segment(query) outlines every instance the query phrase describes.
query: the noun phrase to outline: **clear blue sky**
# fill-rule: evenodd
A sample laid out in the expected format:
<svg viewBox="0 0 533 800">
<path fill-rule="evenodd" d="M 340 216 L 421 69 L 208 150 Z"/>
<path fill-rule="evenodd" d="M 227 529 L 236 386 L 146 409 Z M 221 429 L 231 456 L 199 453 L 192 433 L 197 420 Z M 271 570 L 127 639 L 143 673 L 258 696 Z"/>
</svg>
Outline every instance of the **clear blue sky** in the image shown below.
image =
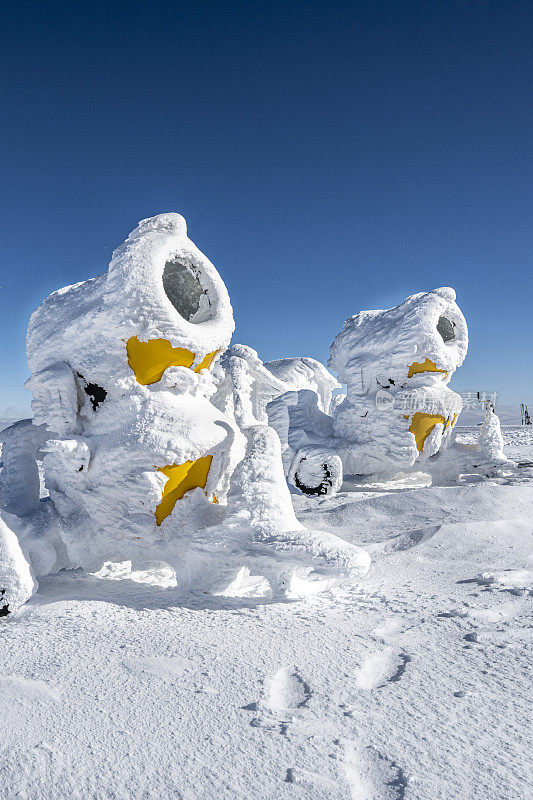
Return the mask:
<svg viewBox="0 0 533 800">
<path fill-rule="evenodd" d="M 141 218 L 172 209 L 187 217 L 191 239 L 214 261 L 229 289 L 237 322 L 235 340 L 254 346 L 265 360 L 288 355 L 310 355 L 325 361 L 330 343 L 346 317 L 362 309 L 394 306 L 412 292 L 453 285 L 470 327 L 471 345 L 467 360 L 452 382 L 455 389 L 498 391 L 505 402 L 533 400 L 532 269 L 533 3 L 483 0 L 316 2 L 52 2 L 8 3 L 2 10 L 1 88 L 2 220 L 0 299 L 0 417 L 29 413 L 24 335 L 30 313 L 50 291 L 104 272 L 112 251 Z"/>
</svg>

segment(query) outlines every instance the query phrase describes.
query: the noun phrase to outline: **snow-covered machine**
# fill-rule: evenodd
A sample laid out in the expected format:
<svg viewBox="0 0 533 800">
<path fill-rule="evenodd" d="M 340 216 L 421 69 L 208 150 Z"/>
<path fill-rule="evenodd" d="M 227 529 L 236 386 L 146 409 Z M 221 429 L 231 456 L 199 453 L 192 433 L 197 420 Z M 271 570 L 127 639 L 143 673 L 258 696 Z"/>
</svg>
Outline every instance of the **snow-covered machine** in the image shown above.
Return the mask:
<svg viewBox="0 0 533 800">
<path fill-rule="evenodd" d="M 461 397 L 447 387 L 454 372 L 463 363 L 468 347 L 468 332 L 464 317 L 455 301 L 455 291 L 450 288 L 440 288 L 427 293 L 414 294 L 397 307 L 384 311 L 364 311 L 347 319 L 331 346 L 329 364 L 347 388 L 346 397 L 336 408 L 333 419 L 333 433 L 340 446 L 345 472 L 355 474 L 407 469 L 446 448 L 462 406 Z"/>
<path fill-rule="evenodd" d="M 305 494 L 321 496 L 334 494 L 342 485 L 343 477 L 404 472 L 419 470 L 432 474 L 435 480 L 451 479 L 469 468 L 492 470 L 509 463 L 500 446 L 499 420 L 490 408 L 477 445 L 463 446 L 454 442 L 454 429 L 462 407 L 462 398 L 448 387 L 449 381 L 466 356 L 468 345 L 467 325 L 452 288 L 444 287 L 408 297 L 401 305 L 388 310 L 363 311 L 347 319 L 331 346 L 328 366 L 337 372 L 338 380 L 346 386 L 346 394 L 337 394 L 326 409 L 320 402 L 317 391 L 310 388 L 287 392 L 272 399 L 267 407 L 269 421 L 281 439 L 285 471 L 290 484 Z"/>
<path fill-rule="evenodd" d="M 339 380 L 313 358 L 289 358 L 263 363 L 254 349 L 238 344 L 228 347 L 235 326 L 228 292 L 215 267 L 188 238 L 184 217 L 171 212 L 142 221 L 114 254 L 106 274 L 52 293 L 32 315 L 28 329 L 27 348 L 34 419 L 21 421 L 1 433 L 3 468 L 0 475 L 0 616 L 17 609 L 35 590 L 38 577 L 67 567 L 98 571 L 105 563 L 127 559 L 139 566 L 159 560 L 173 566 L 179 590 L 236 596 L 303 596 L 366 572 L 371 559 L 364 550 L 329 533 L 306 529 L 295 516 L 289 489 L 318 497 L 340 490 L 344 476 L 424 470 L 444 482 L 473 467 L 487 474 L 507 464 L 497 418 L 489 406 L 477 445 L 459 445 L 452 438 L 462 399 L 446 386 L 468 352 L 467 326 L 450 287 L 413 295 L 394 309 L 362 312 L 347 319 L 332 345 L 329 363 Z M 346 395 L 333 394 L 345 383 Z"/>
<path fill-rule="evenodd" d="M 32 374 L 27 384 L 33 395 L 34 424 L 43 425 L 52 433 L 44 448 L 44 472 L 52 500 L 64 517 L 83 511 L 93 520 L 95 528 L 151 541 L 158 537 L 176 502 L 193 488 L 200 488 L 211 503 L 226 497 L 231 471 L 243 452 L 242 436 L 233 421 L 208 402 L 215 388 L 210 372 L 214 361 L 228 345 L 235 325 L 228 293 L 214 266 L 188 238 L 184 219 L 177 214 L 165 214 L 142 222 L 114 254 L 107 274 L 54 293 L 31 316 L 27 339 L 28 361 Z"/>
<path fill-rule="evenodd" d="M 114 254 L 106 274 L 52 293 L 32 315 L 28 329 L 27 348 L 34 418 L 2 432 L 4 466 L 0 480 L 0 497 L 4 519 L 0 532 L 0 607 L 13 610 L 34 591 L 34 577 L 65 568 L 99 569 L 105 560 L 165 558 L 176 568 L 179 586 L 220 590 L 244 569 L 262 567 L 272 594 L 287 592 L 296 573 L 300 583 L 316 566 L 340 574 L 360 574 L 368 568 L 369 555 L 332 535 L 305 529 L 295 518 L 284 478 L 279 441 L 267 424 L 266 403 L 294 386 L 312 385 L 326 403 L 336 380 L 313 359 L 291 359 L 267 369 L 250 348 L 239 346 L 225 355 L 225 368 L 217 363 L 228 347 L 235 326 L 227 289 L 214 266 L 189 239 L 184 218 L 171 212 L 142 221 Z M 39 461 L 49 501 L 40 502 Z"/>
</svg>

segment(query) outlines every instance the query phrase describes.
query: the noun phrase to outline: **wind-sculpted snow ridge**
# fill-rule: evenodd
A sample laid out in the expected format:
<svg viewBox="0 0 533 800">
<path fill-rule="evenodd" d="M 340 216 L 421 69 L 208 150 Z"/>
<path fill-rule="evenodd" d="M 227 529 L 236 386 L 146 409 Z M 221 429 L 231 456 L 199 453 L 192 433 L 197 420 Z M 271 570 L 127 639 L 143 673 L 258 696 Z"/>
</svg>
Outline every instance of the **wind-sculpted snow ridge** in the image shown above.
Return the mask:
<svg viewBox="0 0 533 800">
<path fill-rule="evenodd" d="M 265 367 L 252 349 L 238 344 L 226 352 L 235 324 L 227 290 L 215 267 L 189 239 L 184 218 L 171 212 L 142 221 L 113 255 L 106 274 L 52 293 L 32 315 L 28 329 L 27 349 L 34 419 L 3 431 L 4 462 L 0 490 L 3 508 L 17 515 L 17 534 L 23 554 L 38 576 L 65 568 L 82 568 L 95 573 L 107 562 L 132 560 L 136 569 L 155 559 L 170 562 L 181 590 L 222 591 L 259 562 L 268 572 L 272 595 L 294 594 L 293 575 L 302 589 L 315 565 L 345 576 L 368 569 L 368 557 L 330 534 L 305 530 L 295 519 L 283 473 L 280 449 L 272 442 L 273 430 L 252 427 L 267 422 L 266 403 L 288 390 L 311 386 L 326 409 L 337 381 L 314 359 L 288 359 Z M 12 531 L 2 528 L 0 539 L 6 554 L 0 572 L 0 590 L 10 591 L 9 611 L 25 600 L 29 591 L 10 588 L 13 569 L 26 588 L 29 584 L 12 545 Z M 49 499 L 41 503 L 37 464 L 40 460 Z"/>
</svg>

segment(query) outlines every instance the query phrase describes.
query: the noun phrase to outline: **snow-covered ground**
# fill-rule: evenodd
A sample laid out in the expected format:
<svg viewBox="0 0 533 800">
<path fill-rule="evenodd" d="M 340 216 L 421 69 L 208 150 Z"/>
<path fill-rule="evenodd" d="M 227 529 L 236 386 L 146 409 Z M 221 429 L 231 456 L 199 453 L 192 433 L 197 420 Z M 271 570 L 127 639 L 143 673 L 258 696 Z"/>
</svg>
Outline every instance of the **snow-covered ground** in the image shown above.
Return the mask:
<svg viewBox="0 0 533 800">
<path fill-rule="evenodd" d="M 507 425 L 502 425 L 502 433 L 504 438 L 505 448 L 505 454 L 510 458 L 520 463 L 532 460 L 533 452 L 533 426 Z M 479 434 L 479 427 L 458 427 L 457 441 L 467 444 L 471 444 L 475 442 Z"/>
<path fill-rule="evenodd" d="M 373 558 L 369 573 L 356 584 L 303 602 L 267 603 L 257 600 L 198 596 L 179 606 L 170 571 L 160 564 L 147 573 L 129 573 L 126 564 L 92 576 L 79 571 L 42 579 L 37 595 L 17 614 L 0 621 L 0 797 L 4 800 L 109 800 L 113 799 L 310 800 L 524 800 L 531 796 L 532 775 L 528 767 L 531 724 L 530 706 L 533 496 L 533 466 L 522 466 L 514 476 L 432 488 L 421 475 L 381 485 L 368 480 L 349 485 L 333 499 L 293 496 L 298 518 L 308 526 L 330 531 L 366 548 Z M 533 463 L 533 435 L 527 428 L 503 427 L 509 457 Z M 476 429 L 461 428 L 460 439 L 468 442 Z"/>
</svg>

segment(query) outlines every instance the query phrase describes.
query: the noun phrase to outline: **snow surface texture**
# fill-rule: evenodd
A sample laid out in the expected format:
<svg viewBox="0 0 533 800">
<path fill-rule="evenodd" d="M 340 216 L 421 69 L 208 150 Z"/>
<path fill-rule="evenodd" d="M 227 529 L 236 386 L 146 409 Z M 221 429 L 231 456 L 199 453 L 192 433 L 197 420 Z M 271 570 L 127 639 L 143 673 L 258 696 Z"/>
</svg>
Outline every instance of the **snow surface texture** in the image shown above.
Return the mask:
<svg viewBox="0 0 533 800">
<path fill-rule="evenodd" d="M 143 573 L 123 563 L 96 575 L 66 571 L 41 579 L 39 591 L 16 616 L 3 619 L 0 652 L 0 783 L 4 800 L 159 800 L 163 798 L 237 800 L 525 800 L 530 797 L 531 657 L 533 469 L 524 467 L 510 475 L 439 487 L 424 485 L 415 474 L 377 484 L 372 479 L 328 499 L 292 495 L 297 517 L 306 527 L 325 530 L 372 552 L 372 565 L 364 578 L 302 602 L 264 603 L 261 584 L 241 575 L 244 598 L 233 585 L 233 596 L 183 599 L 168 570 L 157 564 Z M 503 428 L 505 447 L 513 459 L 533 462 L 533 437 L 526 428 Z M 464 430 L 465 442 L 475 442 L 479 430 Z M 249 596 L 252 583 L 259 596 Z"/>
<path fill-rule="evenodd" d="M 262 560 L 270 553 L 278 573 L 268 581 L 271 593 L 295 590 L 291 575 L 296 569 L 302 586 L 313 565 L 334 564 L 347 575 L 369 567 L 367 555 L 329 535 L 306 531 L 296 522 L 282 471 L 279 444 L 272 444 L 268 426 L 261 434 L 251 426 L 267 422 L 266 403 L 284 391 L 310 386 L 325 409 L 338 382 L 314 359 L 287 359 L 264 366 L 252 349 L 237 345 L 225 353 L 235 326 L 229 296 L 214 266 L 188 238 L 185 221 L 179 214 L 164 214 L 142 221 L 114 253 L 106 274 L 53 293 L 32 315 L 28 329 L 27 346 L 34 420 L 19 423 L 2 432 L 4 462 L 0 490 L 3 506 L 18 516 L 17 533 L 23 551 L 38 577 L 66 567 L 98 571 L 106 561 L 132 559 L 141 571 L 146 562 L 163 556 L 172 562 L 182 589 L 221 590 L 221 576 L 228 586 L 250 565 L 257 531 L 256 516 L 271 520 Z M 235 468 L 244 457 L 252 491 L 238 483 L 239 490 L 230 484 Z M 251 513 L 247 525 L 240 523 L 238 543 L 233 519 L 236 507 L 244 514 L 243 497 Z M 37 463 L 41 460 L 49 503 L 42 504 Z M 6 581 L 0 572 L 0 590 Z"/>
</svg>

